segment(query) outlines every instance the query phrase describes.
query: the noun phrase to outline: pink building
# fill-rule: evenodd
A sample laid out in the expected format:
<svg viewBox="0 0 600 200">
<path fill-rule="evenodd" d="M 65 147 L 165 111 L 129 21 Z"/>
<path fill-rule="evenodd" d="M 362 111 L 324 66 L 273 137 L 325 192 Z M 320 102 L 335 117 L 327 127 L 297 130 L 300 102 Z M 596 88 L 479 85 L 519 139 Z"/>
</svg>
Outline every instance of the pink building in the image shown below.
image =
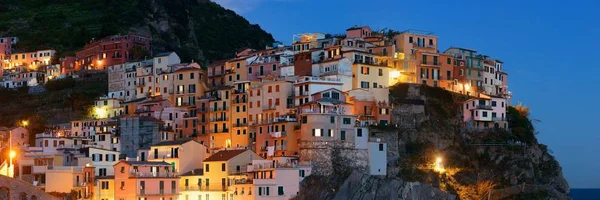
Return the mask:
<svg viewBox="0 0 600 200">
<path fill-rule="evenodd" d="M 474 97 L 468 100 L 463 103 L 463 117 L 466 127 L 471 129 L 475 129 L 502 128 L 507 129 L 508 125 L 506 115 L 507 106 L 508 106 L 505 98 L 497 96 L 492 96 L 482 95 L 480 98 Z"/>
<path fill-rule="evenodd" d="M 13 128 L 0 127 L 0 135 L 4 138 L 6 138 L 6 141 L 2 141 L 3 145 L 1 146 L 8 146 L 9 140 L 8 142 L 8 138 L 10 138 L 10 143 L 11 141 L 13 146 L 18 146 L 29 145 L 29 135 L 28 130 L 22 127 L 11 127 Z"/>
<path fill-rule="evenodd" d="M 114 180 L 115 186 L 114 199 L 143 199 L 152 200 L 177 199 L 179 195 L 179 175 L 172 169 L 174 168 L 171 164 L 164 162 L 132 161 L 122 160 L 113 166 L 115 175 Z"/>
<path fill-rule="evenodd" d="M 76 61 L 75 70 L 77 71 L 82 69 L 97 70 L 102 70 L 109 66 L 125 63 L 133 59 L 137 55 L 131 50 L 135 47 L 138 47 L 146 51 L 150 52 L 150 39 L 149 37 L 132 34 L 128 34 L 126 35 L 115 35 L 106 37 L 98 40 L 94 40 L 90 43 L 84 46 L 84 48 L 76 53 Z"/>
<path fill-rule="evenodd" d="M 368 37 L 372 35 L 372 31 L 370 27 L 366 26 L 363 26 L 359 27 L 353 27 L 346 30 L 346 38 L 361 38 Z"/>
</svg>

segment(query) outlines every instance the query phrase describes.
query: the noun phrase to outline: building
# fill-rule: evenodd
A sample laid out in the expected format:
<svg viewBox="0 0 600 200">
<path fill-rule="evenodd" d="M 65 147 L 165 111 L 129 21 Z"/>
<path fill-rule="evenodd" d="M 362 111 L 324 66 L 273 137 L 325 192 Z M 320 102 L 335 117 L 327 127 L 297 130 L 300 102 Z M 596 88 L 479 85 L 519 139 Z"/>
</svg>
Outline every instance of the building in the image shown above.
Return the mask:
<svg viewBox="0 0 600 200">
<path fill-rule="evenodd" d="M 29 68 L 27 69 L 36 70 L 40 68 L 38 67 L 49 65 L 56 52 L 55 50 L 37 50 L 39 51 L 23 52 L 18 53 L 12 52 L 13 53 L 4 57 L 9 59 L 5 59 L 5 63 L 4 70 L 10 69 L 14 69 L 23 66 Z"/>
<path fill-rule="evenodd" d="M 170 163 L 172 168 L 177 172 L 186 172 L 203 167 L 203 162 L 207 157 L 207 147 L 194 140 L 178 140 L 174 141 L 165 141 L 152 145 L 149 152 L 142 152 L 137 156 L 143 161 L 147 160 L 150 161 L 158 162 L 160 161 Z"/>
<path fill-rule="evenodd" d="M 91 166 L 94 166 L 96 176 L 106 177 L 107 176 L 114 176 L 114 170 L 113 166 L 119 161 L 120 152 L 118 151 L 111 150 L 93 147 L 87 147 L 79 149 L 80 153 L 91 159 Z"/>
<path fill-rule="evenodd" d="M 14 146 L 16 147 L 21 146 L 29 146 L 29 133 L 27 129 L 23 127 L 13 127 L 9 128 L 5 127 L 0 127 L 0 136 L 3 138 L 1 146 L 4 147 L 8 147 L 9 143 Z"/>
<path fill-rule="evenodd" d="M 508 129 L 508 125 L 506 112 L 508 105 L 505 97 L 482 95 L 479 97 L 473 97 L 463 103 L 463 117 L 464 123 L 466 128 L 478 130 L 483 129 Z"/>
<path fill-rule="evenodd" d="M 132 158 L 137 156 L 137 150 L 142 147 L 152 145 L 158 143 L 160 140 L 159 128 L 163 125 L 162 121 L 156 119 L 152 117 L 143 117 L 136 116 L 132 117 L 122 117 L 120 120 L 120 128 L 121 136 L 120 140 L 121 146 L 121 153 L 128 157 Z"/>
<path fill-rule="evenodd" d="M 79 197 L 85 199 L 91 199 L 93 195 L 94 187 L 95 180 L 94 167 L 90 166 L 49 166 L 46 172 L 46 183 L 45 192 L 71 193 L 72 191 L 77 192 Z"/>
<path fill-rule="evenodd" d="M 173 170 L 171 164 L 164 162 L 134 161 L 122 160 L 113 166 L 115 173 L 114 180 L 115 186 L 114 199 L 146 199 L 150 200 L 167 199 L 176 199 L 179 195 L 179 182 L 180 178 L 177 172 Z"/>
<path fill-rule="evenodd" d="M 369 173 L 372 175 L 380 175 L 385 176 L 387 173 L 387 144 L 380 138 L 369 138 L 368 146 L 369 168 Z"/>
<path fill-rule="evenodd" d="M 249 193 L 254 195 L 254 199 L 293 199 L 300 191 L 300 183 L 303 179 L 311 174 L 312 169 L 309 162 L 299 162 L 296 157 L 278 157 L 271 160 L 253 160 L 251 164 L 247 167 L 248 175 L 252 180 L 253 191 Z M 237 192 L 243 191 L 243 187 L 240 189 L 236 188 Z"/>
<path fill-rule="evenodd" d="M 229 199 L 234 198 L 236 184 L 243 184 L 247 186 L 247 191 L 251 191 L 251 185 L 247 185 L 247 178 L 246 174 L 248 166 L 253 160 L 264 160 L 255 153 L 249 150 L 223 150 L 214 154 L 205 160 L 203 168 L 186 174 L 183 178 L 183 191 L 181 195 L 184 197 L 186 196 L 194 198 L 200 196 L 204 197 L 203 199 L 215 200 L 224 198 Z"/>
<path fill-rule="evenodd" d="M 75 72 L 83 69 L 92 70 L 105 70 L 109 66 L 125 63 L 135 59 L 139 59 L 143 52 L 150 52 L 150 39 L 149 37 L 133 34 L 129 34 L 125 35 L 113 35 L 97 40 L 92 39 L 92 41 L 84 46 L 84 48 L 76 52 Z"/>
</svg>

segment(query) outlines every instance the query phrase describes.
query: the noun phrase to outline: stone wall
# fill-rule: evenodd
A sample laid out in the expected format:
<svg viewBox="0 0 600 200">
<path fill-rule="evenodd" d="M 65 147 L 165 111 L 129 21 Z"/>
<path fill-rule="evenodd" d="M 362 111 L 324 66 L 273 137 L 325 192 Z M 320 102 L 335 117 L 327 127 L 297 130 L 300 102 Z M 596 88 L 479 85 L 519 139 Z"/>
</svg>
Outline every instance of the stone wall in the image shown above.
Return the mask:
<svg viewBox="0 0 600 200">
<path fill-rule="evenodd" d="M 354 148 L 354 144 L 348 142 L 334 141 L 325 142 L 301 141 L 299 145 L 300 149 L 300 159 L 303 161 L 311 161 L 313 166 L 312 173 L 316 175 L 329 175 L 333 173 L 336 165 L 342 164 L 349 168 L 363 172 L 367 172 L 368 168 L 368 149 L 358 149 Z"/>
<path fill-rule="evenodd" d="M 0 175 L 0 199 L 5 200 L 11 199 L 14 200 L 26 199 L 29 200 L 54 200 L 54 199 L 58 200 L 59 199 L 41 190 L 30 184 L 23 181 L 5 176 Z"/>
</svg>

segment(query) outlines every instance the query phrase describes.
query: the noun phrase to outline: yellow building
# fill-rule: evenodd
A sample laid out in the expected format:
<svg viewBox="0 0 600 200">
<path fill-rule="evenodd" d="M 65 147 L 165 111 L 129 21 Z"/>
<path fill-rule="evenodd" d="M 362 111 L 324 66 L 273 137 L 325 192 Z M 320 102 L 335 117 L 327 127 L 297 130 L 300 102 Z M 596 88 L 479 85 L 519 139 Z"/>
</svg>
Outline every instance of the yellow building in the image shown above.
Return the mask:
<svg viewBox="0 0 600 200">
<path fill-rule="evenodd" d="M 259 155 L 249 150 L 221 150 L 204 161 L 204 168 L 192 170 L 181 175 L 180 184 L 180 194 L 179 199 L 196 200 L 211 200 L 234 199 L 252 199 L 252 186 L 251 182 L 246 175 L 248 164 L 255 160 L 263 160 Z"/>
<path fill-rule="evenodd" d="M 108 176 L 106 177 L 96 177 L 96 184 L 94 194 L 94 200 L 114 200 L 114 189 L 115 191 L 114 182 L 114 177 L 112 176 Z"/>
</svg>

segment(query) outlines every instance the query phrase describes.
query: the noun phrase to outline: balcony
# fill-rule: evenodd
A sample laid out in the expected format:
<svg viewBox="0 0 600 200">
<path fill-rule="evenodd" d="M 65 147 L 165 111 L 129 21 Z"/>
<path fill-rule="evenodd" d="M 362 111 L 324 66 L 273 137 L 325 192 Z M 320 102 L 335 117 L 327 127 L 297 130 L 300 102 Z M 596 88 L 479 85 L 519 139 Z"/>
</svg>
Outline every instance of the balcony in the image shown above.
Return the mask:
<svg viewBox="0 0 600 200">
<path fill-rule="evenodd" d="M 210 133 L 229 133 L 229 129 L 212 129 L 211 128 Z"/>
<path fill-rule="evenodd" d="M 211 118 L 210 121 L 213 122 L 219 122 L 226 121 L 229 119 L 226 117 L 213 117 L 215 118 Z"/>
<path fill-rule="evenodd" d="M 436 61 L 423 61 L 422 60 L 421 65 L 428 66 L 440 66 L 441 64 L 440 62 Z"/>
<path fill-rule="evenodd" d="M 237 89 L 233 91 L 233 94 L 244 94 L 247 93 L 243 90 L 237 90 Z"/>
<path fill-rule="evenodd" d="M 245 98 L 236 98 L 233 103 L 236 104 L 240 104 L 247 103 L 247 99 Z"/>
<path fill-rule="evenodd" d="M 46 169 L 50 166 L 42 165 L 44 166 L 33 166 L 32 169 L 32 174 L 44 174 L 46 173 Z"/>
<path fill-rule="evenodd" d="M 135 86 L 140 87 L 144 87 L 145 86 L 145 82 L 137 82 L 136 81 Z"/>
<path fill-rule="evenodd" d="M 297 119 L 296 118 L 287 116 L 288 117 L 276 117 L 272 120 L 276 123 L 281 122 L 297 122 Z"/>
<path fill-rule="evenodd" d="M 216 111 L 214 112 L 219 111 L 227 111 L 228 109 L 228 107 L 214 107 L 213 106 L 212 111 Z"/>
<path fill-rule="evenodd" d="M 173 172 L 134 172 L 130 172 L 129 176 L 131 177 L 142 178 L 154 178 L 158 177 L 165 178 L 179 178 L 178 174 Z"/>
<path fill-rule="evenodd" d="M 364 64 L 378 66 L 388 66 L 388 63 L 384 61 L 378 62 L 374 60 L 368 59 L 362 60 L 364 59 L 356 59 L 354 62 L 354 64 Z"/>
<path fill-rule="evenodd" d="M 197 108 L 196 111 L 199 112 L 204 113 L 202 112 L 206 112 L 209 110 L 205 107 L 200 107 L 202 108 Z"/>
<path fill-rule="evenodd" d="M 490 110 L 492 109 L 492 106 L 490 105 L 477 105 L 473 108 L 477 109 L 481 109 Z"/>
<path fill-rule="evenodd" d="M 286 135 L 288 134 L 284 131 L 279 131 L 277 132 L 273 132 L 269 133 L 272 138 L 280 138 L 288 136 Z"/>
<path fill-rule="evenodd" d="M 276 105 L 266 105 L 268 106 L 263 106 L 263 111 L 271 110 L 275 110 L 276 109 Z"/>
<path fill-rule="evenodd" d="M 413 43 L 413 48 L 429 49 L 435 49 L 435 45 L 427 44 L 427 45 L 425 44 Z"/>
<path fill-rule="evenodd" d="M 498 122 L 502 122 L 507 121 L 507 118 L 505 117 L 492 117 L 492 121 Z"/>
<path fill-rule="evenodd" d="M 180 187 L 181 191 L 227 191 L 228 187 L 226 186 L 221 185 L 215 186 L 194 185 L 190 185 L 186 186 Z"/>
<path fill-rule="evenodd" d="M 176 189 L 171 189 L 169 193 L 164 192 L 167 190 L 163 189 L 155 190 L 150 190 L 140 189 L 138 195 L 143 196 L 155 196 L 172 195 L 177 195 L 179 194 Z"/>
<path fill-rule="evenodd" d="M 246 123 L 235 123 L 234 122 L 233 127 L 245 127 L 249 125 Z"/>
</svg>

